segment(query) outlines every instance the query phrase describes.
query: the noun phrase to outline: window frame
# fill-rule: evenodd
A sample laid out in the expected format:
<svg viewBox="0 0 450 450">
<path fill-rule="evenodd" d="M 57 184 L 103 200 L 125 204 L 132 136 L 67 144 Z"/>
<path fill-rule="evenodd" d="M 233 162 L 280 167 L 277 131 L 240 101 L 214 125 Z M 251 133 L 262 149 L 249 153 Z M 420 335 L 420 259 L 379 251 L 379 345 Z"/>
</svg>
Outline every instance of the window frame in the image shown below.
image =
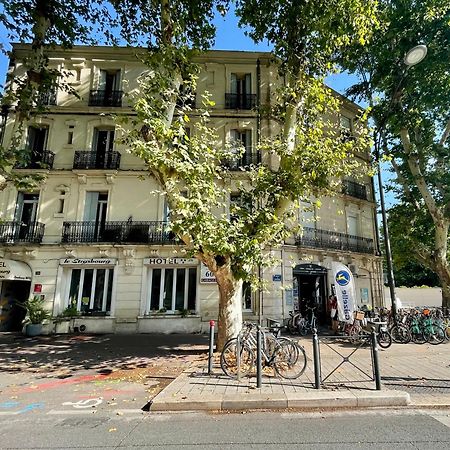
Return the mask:
<svg viewBox="0 0 450 450">
<path fill-rule="evenodd" d="M 196 313 L 198 309 L 198 275 L 199 277 L 198 265 L 192 265 L 174 265 L 152 266 L 147 266 L 146 283 L 146 290 L 144 315 L 149 315 L 162 312 L 169 315 L 177 314 L 178 312 L 186 310 Z M 183 309 L 176 308 L 177 304 L 177 277 L 179 269 L 185 271 L 184 279 L 183 300 Z M 158 309 L 152 309 L 152 300 L 153 280 L 154 270 L 160 270 L 159 290 Z M 164 287 L 165 287 L 166 274 L 168 270 L 173 270 L 172 276 L 171 295 L 171 309 L 166 308 L 164 305 L 166 299 Z M 191 270 L 195 270 L 195 275 L 192 280 L 195 288 L 195 304 L 193 309 L 189 307 L 189 300 L 190 276 Z"/>
</svg>

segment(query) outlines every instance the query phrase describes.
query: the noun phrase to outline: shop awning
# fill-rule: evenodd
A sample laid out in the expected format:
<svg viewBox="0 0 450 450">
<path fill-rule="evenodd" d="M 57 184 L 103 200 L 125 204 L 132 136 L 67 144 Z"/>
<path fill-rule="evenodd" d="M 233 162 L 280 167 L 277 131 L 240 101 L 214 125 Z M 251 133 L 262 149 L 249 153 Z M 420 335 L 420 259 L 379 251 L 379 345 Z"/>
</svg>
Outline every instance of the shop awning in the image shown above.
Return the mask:
<svg viewBox="0 0 450 450">
<path fill-rule="evenodd" d="M 27 281 L 31 281 L 31 268 L 24 262 L 6 259 L 0 258 L 0 281 L 4 280 Z"/>
</svg>

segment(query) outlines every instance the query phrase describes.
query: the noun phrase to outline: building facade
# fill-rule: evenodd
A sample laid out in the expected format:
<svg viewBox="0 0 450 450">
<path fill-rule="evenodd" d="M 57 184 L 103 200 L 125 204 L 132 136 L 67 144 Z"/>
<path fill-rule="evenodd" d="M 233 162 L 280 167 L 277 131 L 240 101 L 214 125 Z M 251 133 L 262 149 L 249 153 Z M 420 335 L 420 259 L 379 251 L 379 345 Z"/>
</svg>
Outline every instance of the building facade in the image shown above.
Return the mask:
<svg viewBox="0 0 450 450">
<path fill-rule="evenodd" d="M 144 68 L 130 48 L 76 47 L 69 50 L 52 50 L 49 64 L 64 72 L 69 86 L 77 95 L 62 90 L 50 92 L 40 100 L 49 106 L 46 112 L 33 118 L 26 126 L 22 143 L 33 151 L 31 160 L 13 170 L 46 175 L 38 190 L 26 191 L 9 184 L 0 194 L 0 330 L 17 330 L 21 313 L 14 304 L 14 300 L 25 300 L 31 295 L 41 295 L 54 317 L 61 315 L 70 305 L 81 314 L 69 325 L 88 332 L 184 332 L 205 331 L 218 312 L 218 291 L 213 276 L 195 259 L 182 257 L 181 247 L 167 227 L 168 209 L 163 196 L 154 193 L 159 187 L 145 169 L 143 161 L 127 152 L 125 147 L 117 143 L 117 129 L 111 114 L 133 114 L 126 94 L 136 90 L 138 78 Z M 256 292 L 245 286 L 243 297 L 244 318 L 248 320 L 281 319 L 289 317 L 289 311 L 312 299 L 325 320 L 327 296 L 333 292 L 330 263 L 337 260 L 347 265 L 355 275 L 357 300 L 360 305 L 378 306 L 383 302 L 381 271 L 376 228 L 376 207 L 372 180 L 368 177 L 363 181 L 345 180 L 342 194 L 322 201 L 320 211 L 299 211 L 299 218 L 305 226 L 302 236 L 294 236 L 274 252 L 280 261 L 278 266 L 259 271 L 267 283 L 266 289 Z M 222 141 L 239 140 L 247 150 L 231 170 L 253 163 L 273 164 L 270 155 L 258 155 L 253 149 L 259 138 L 274 133 L 274 123 L 258 114 L 258 106 L 269 102 L 277 81 L 276 70 L 268 53 L 211 51 L 201 56 L 198 92 L 209 91 L 215 104 L 211 112 L 211 120 Z M 351 134 L 353 119 L 360 109 L 344 99 L 340 117 L 334 118 Z M 28 49 L 26 45 L 15 45 L 9 69 L 20 76 L 24 69 L 21 62 Z M 13 128 L 14 113 L 9 111 L 2 134 L 3 145 L 8 146 Z M 67 331 L 67 322 L 55 321 L 46 326 L 48 332 Z"/>
</svg>

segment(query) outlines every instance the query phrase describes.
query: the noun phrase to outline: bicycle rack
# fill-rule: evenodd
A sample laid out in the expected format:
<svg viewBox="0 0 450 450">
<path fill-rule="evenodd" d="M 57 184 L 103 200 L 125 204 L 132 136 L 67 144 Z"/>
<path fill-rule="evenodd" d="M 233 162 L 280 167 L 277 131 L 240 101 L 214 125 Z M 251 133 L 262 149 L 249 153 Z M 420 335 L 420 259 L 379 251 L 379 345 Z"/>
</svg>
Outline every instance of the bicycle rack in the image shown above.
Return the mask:
<svg viewBox="0 0 450 450">
<path fill-rule="evenodd" d="M 354 338 L 350 336 L 327 336 L 319 337 L 317 334 L 317 330 L 314 330 L 313 337 L 313 351 L 314 361 L 315 383 L 315 388 L 320 389 L 321 385 L 325 385 L 326 380 L 330 378 L 340 367 L 346 363 L 348 363 L 364 375 L 369 380 L 375 382 L 376 388 L 377 390 L 381 390 L 381 380 L 378 357 L 378 347 L 374 331 L 370 334 L 357 337 L 360 341 L 352 351 L 347 355 L 345 355 L 325 341 L 333 341 L 340 340 L 349 341 Z M 324 377 L 322 377 L 320 349 L 320 344 L 326 345 L 331 350 L 342 358 L 339 364 L 329 373 Z M 369 374 L 350 359 L 358 350 L 370 344 L 371 350 L 372 375 Z"/>
</svg>

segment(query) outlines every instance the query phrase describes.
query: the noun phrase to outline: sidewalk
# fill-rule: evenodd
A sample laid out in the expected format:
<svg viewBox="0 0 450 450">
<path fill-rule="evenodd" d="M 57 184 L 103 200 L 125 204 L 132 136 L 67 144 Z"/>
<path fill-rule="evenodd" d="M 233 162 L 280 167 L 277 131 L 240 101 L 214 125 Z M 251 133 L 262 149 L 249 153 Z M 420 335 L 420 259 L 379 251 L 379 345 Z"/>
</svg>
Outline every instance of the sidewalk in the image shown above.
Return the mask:
<svg viewBox="0 0 450 450">
<path fill-rule="evenodd" d="M 227 410 L 296 408 L 300 409 L 403 406 L 422 407 L 450 407 L 450 343 L 435 346 L 400 345 L 395 344 L 386 350 L 380 350 L 379 355 L 382 378 L 382 390 L 377 392 L 374 381 L 369 381 L 372 375 L 370 350 L 362 348 L 351 355 L 355 348 L 344 342 L 334 342 L 329 346 L 321 344 L 322 378 L 325 382 L 320 390 L 314 389 L 314 375 L 311 339 L 304 338 L 299 341 L 305 347 L 308 357 L 308 365 L 304 374 L 297 380 L 284 380 L 271 376 L 263 376 L 261 388 L 256 388 L 256 377 L 244 378 L 240 381 L 231 379 L 222 373 L 216 354 L 212 374 L 207 374 L 206 362 L 196 365 L 185 371 L 173 382 L 152 400 L 150 411 L 178 410 Z M 342 362 L 349 357 L 349 361 Z"/>
<path fill-rule="evenodd" d="M 306 371 L 298 380 L 284 380 L 265 374 L 261 388 L 256 388 L 256 378 L 244 378 L 239 382 L 226 377 L 220 369 L 217 354 L 212 375 L 207 374 L 208 337 L 204 335 L 65 335 L 28 338 L 18 335 L 0 334 L 0 416 L 35 413 L 52 414 L 97 412 L 106 414 L 143 413 L 142 409 L 151 411 L 192 410 L 228 410 L 251 409 L 362 407 L 375 406 L 450 406 L 450 343 L 435 346 L 427 345 L 395 345 L 379 352 L 382 380 L 382 391 L 376 391 L 374 382 L 369 380 L 372 373 L 369 349 L 358 350 L 350 359 L 359 369 L 344 361 L 338 352 L 347 358 L 355 348 L 342 342 L 321 346 L 323 387 L 319 391 L 314 389 L 311 337 L 302 338 L 300 342 L 305 348 L 309 359 Z"/>
</svg>

